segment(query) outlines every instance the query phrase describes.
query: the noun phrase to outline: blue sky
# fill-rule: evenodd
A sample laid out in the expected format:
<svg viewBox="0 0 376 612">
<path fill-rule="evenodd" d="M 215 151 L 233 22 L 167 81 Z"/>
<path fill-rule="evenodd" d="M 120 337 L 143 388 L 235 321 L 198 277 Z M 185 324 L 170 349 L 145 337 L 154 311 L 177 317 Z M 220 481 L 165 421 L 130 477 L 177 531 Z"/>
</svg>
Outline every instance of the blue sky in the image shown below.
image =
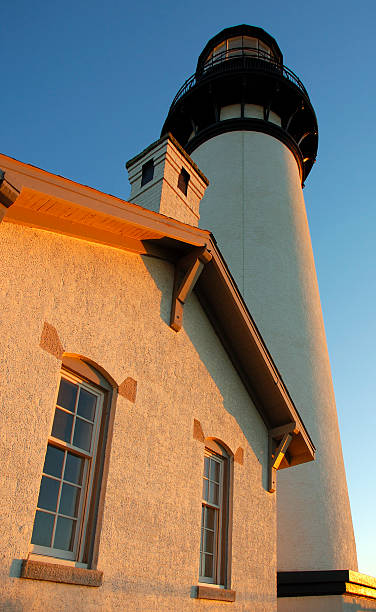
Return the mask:
<svg viewBox="0 0 376 612">
<path fill-rule="evenodd" d="M 126 199 L 130 193 L 124 163 L 158 137 L 170 103 L 183 81 L 194 72 L 196 59 L 208 39 L 223 28 L 243 22 L 262 27 L 276 38 L 284 54 L 284 63 L 300 77 L 309 93 L 319 121 L 319 154 L 304 191 L 314 250 L 337 401 L 345 461 L 361 572 L 376 575 L 376 481 L 374 465 L 374 433 L 376 426 L 374 383 L 375 301 L 375 189 L 373 184 L 375 147 L 374 101 L 376 96 L 374 27 L 376 22 L 376 3 L 372 0 L 354 3 L 332 0 L 305 3 L 294 0 L 259 2 L 214 0 L 183 2 L 178 0 L 155 3 L 87 0 L 41 1 L 14 0 L 2 5 L 0 26 L 1 76 L 0 152 Z"/>
</svg>

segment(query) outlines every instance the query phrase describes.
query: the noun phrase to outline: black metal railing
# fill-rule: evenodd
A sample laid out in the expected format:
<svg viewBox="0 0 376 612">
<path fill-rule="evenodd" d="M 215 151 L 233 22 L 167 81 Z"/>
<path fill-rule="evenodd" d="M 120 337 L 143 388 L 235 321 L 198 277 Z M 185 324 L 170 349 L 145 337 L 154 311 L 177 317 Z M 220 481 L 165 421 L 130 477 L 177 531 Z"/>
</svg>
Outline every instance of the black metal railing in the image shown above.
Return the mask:
<svg viewBox="0 0 376 612">
<path fill-rule="evenodd" d="M 297 76 L 288 68 L 280 63 L 269 53 L 259 49 L 248 47 L 240 47 L 226 50 L 211 56 L 204 64 L 200 72 L 197 72 L 187 79 L 179 90 L 174 98 L 170 108 L 170 113 L 181 98 L 197 84 L 200 83 L 215 72 L 236 72 L 240 70 L 257 70 L 264 72 L 270 72 L 283 77 L 294 83 L 309 100 L 308 94 L 303 84 Z"/>
</svg>

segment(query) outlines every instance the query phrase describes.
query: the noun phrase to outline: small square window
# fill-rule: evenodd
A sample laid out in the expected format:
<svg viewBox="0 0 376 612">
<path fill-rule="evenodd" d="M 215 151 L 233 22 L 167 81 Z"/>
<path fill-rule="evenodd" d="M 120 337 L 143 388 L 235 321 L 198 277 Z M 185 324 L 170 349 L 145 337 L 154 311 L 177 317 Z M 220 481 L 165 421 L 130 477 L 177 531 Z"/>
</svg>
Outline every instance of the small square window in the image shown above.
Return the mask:
<svg viewBox="0 0 376 612">
<path fill-rule="evenodd" d="M 154 175 L 154 160 L 152 159 L 142 165 L 142 170 L 141 187 L 143 186 L 152 180 Z"/>
<path fill-rule="evenodd" d="M 188 172 L 183 168 L 182 167 L 178 180 L 178 188 L 185 194 L 183 195 L 187 195 L 188 185 L 190 178 L 190 176 Z"/>
</svg>

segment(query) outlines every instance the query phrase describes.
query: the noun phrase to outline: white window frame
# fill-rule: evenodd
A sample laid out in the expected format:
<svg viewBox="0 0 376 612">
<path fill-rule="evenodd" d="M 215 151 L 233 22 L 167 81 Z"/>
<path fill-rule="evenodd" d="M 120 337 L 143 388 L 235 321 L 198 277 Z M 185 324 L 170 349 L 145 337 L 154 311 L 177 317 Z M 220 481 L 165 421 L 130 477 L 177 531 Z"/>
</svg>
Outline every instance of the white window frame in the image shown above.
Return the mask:
<svg viewBox="0 0 376 612">
<path fill-rule="evenodd" d="M 219 503 L 215 504 L 207 500 L 202 496 L 202 513 L 200 535 L 200 553 L 199 576 L 199 583 L 209 584 L 225 588 L 225 584 L 221 580 L 221 575 L 226 576 L 226 564 L 227 560 L 224 556 L 223 549 L 223 543 L 227 549 L 228 539 L 228 529 L 223 527 L 223 513 L 226 512 L 228 519 L 229 505 L 229 465 L 228 458 L 226 453 L 219 454 L 208 448 L 205 448 L 204 457 L 217 462 L 220 466 L 219 483 Z M 205 551 L 203 539 L 205 508 L 212 508 L 215 512 L 215 539 L 213 565 L 213 575 L 210 577 L 204 576 L 204 555 Z M 225 475 L 225 463 L 227 466 L 227 482 L 224 481 Z M 202 486 L 205 479 L 205 469 L 204 467 Z M 210 463 L 209 465 L 209 478 L 210 476 Z"/>
<path fill-rule="evenodd" d="M 33 544 L 30 545 L 30 553 L 69 561 L 73 561 L 82 566 L 82 561 L 84 553 L 85 543 L 88 536 L 87 531 L 87 526 L 89 515 L 91 505 L 98 445 L 102 417 L 104 397 L 104 393 L 93 385 L 87 382 L 81 377 L 63 369 L 62 368 L 56 396 L 54 415 L 56 410 L 61 381 L 63 379 L 78 385 L 80 389 L 84 389 L 97 397 L 96 410 L 92 433 L 91 446 L 88 452 L 71 444 L 50 435 L 48 439 L 48 445 L 70 452 L 75 455 L 83 458 L 85 462 L 82 478 L 81 492 L 74 541 L 73 550 L 69 551 Z M 79 392 L 76 399 L 74 419 L 76 419 L 77 404 L 79 400 Z M 59 493 L 57 504 L 58 509 L 61 492 Z M 48 513 L 57 515 L 57 511 Z M 64 464 L 62 474 L 64 474 Z M 56 528 L 56 519 L 54 532 Z M 62 485 L 59 486 L 61 491 Z M 66 461 L 66 454 L 64 460 Z"/>
</svg>

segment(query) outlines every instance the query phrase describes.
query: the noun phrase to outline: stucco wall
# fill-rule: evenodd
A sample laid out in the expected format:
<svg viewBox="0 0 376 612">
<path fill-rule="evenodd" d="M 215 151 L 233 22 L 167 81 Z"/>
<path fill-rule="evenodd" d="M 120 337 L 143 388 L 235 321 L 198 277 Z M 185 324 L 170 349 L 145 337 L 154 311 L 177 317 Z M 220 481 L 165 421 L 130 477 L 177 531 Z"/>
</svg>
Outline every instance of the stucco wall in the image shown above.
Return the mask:
<svg viewBox="0 0 376 612">
<path fill-rule="evenodd" d="M 316 462 L 280 472 L 278 478 L 278 569 L 282 570 L 357 569 L 357 561 L 331 374 L 310 237 L 297 163 L 289 149 L 278 140 L 264 133 L 239 132 L 221 134 L 204 143 L 192 153 L 192 157 L 211 182 L 200 206 L 200 226 L 212 230 L 267 345 L 317 449 Z"/>
<path fill-rule="evenodd" d="M 158 259 L 146 258 L 43 231 L 34 230 L 4 222 L 0 226 L 1 331 L 0 338 L 1 421 L 0 480 L 1 484 L 0 579 L 0 609 L 13 611 L 123 610 L 142 611 L 222 610 L 225 605 L 236 611 L 276 611 L 275 579 L 276 556 L 275 496 L 266 492 L 267 432 L 193 293 L 184 311 L 184 329 L 176 334 L 168 325 L 173 275 L 172 266 Z M 45 320 L 56 328 L 64 351 L 85 356 L 101 366 L 119 383 L 129 376 L 137 380 L 138 390 L 135 404 L 120 396 L 117 401 L 98 563 L 98 568 L 104 572 L 104 586 L 94 588 L 18 579 L 20 560 L 27 557 L 48 435 L 51 429 L 61 361 L 38 346 Z M 191 599 L 191 587 L 197 584 L 204 444 L 193 438 L 193 419 L 200 420 L 205 435 L 220 438 L 235 452 L 240 445 L 244 450 L 244 464 L 234 463 L 233 531 L 232 536 L 232 588 L 236 590 L 238 600 L 232 604 Z"/>
<path fill-rule="evenodd" d="M 351 612 L 376 611 L 376 604 L 375 600 L 362 597 L 335 595 L 329 596 L 289 597 L 278 599 L 278 612 Z"/>
</svg>

